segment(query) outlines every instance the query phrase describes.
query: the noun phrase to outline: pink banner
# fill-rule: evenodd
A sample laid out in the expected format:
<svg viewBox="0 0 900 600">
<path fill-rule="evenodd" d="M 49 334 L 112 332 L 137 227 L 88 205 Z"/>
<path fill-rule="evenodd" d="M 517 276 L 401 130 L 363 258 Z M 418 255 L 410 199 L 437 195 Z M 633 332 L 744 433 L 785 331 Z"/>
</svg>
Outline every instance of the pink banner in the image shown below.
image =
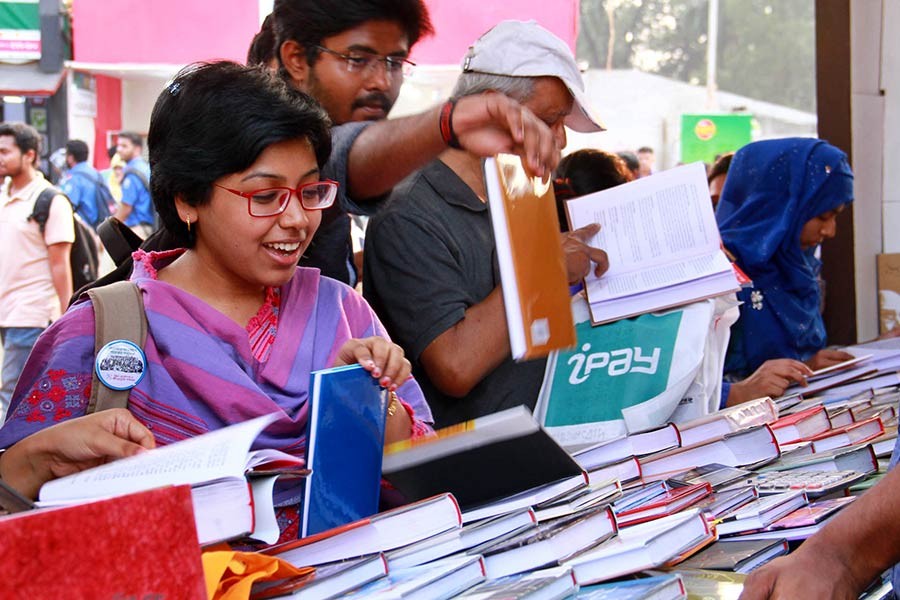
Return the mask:
<svg viewBox="0 0 900 600">
<path fill-rule="evenodd" d="M 77 0 L 73 5 L 74 59 L 83 62 L 116 63 L 157 63 L 181 65 L 197 61 L 213 59 L 229 59 L 241 62 L 245 60 L 248 47 L 259 26 L 258 2 L 245 0 L 151 0 Z"/>
<path fill-rule="evenodd" d="M 505 19 L 534 20 L 564 40 L 574 52 L 578 26 L 579 0 L 512 0 L 505 2 L 487 2 L 483 0 L 426 0 L 436 35 L 422 40 L 413 49 L 412 60 L 422 64 L 460 64 L 469 46 L 481 35 L 497 23 Z"/>
<path fill-rule="evenodd" d="M 185 64 L 193 61 L 224 58 L 243 62 L 251 39 L 259 27 L 258 2 L 245 0 L 157 0 L 79 0 L 73 3 L 74 59 L 82 62 L 119 63 L 154 63 Z M 504 19 L 533 19 L 563 39 L 574 49 L 577 34 L 579 0 L 512 0 L 503 3 L 480 0 L 426 0 L 436 34 L 419 42 L 412 52 L 412 59 L 423 64 L 459 64 L 469 45 L 492 26 Z"/>
</svg>

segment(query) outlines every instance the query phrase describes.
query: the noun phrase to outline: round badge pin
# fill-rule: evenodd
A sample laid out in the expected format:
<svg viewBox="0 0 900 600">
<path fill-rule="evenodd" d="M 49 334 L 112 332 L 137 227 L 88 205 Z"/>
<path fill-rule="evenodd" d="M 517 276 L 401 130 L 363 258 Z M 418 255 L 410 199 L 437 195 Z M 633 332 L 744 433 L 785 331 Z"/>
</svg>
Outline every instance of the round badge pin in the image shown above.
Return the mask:
<svg viewBox="0 0 900 600">
<path fill-rule="evenodd" d="M 95 371 L 101 383 L 112 390 L 130 390 L 139 384 L 145 373 L 147 364 L 146 357 L 142 349 L 136 344 L 130 341 L 121 339 L 112 341 L 103 346 L 97 354 L 95 364 Z"/>
</svg>

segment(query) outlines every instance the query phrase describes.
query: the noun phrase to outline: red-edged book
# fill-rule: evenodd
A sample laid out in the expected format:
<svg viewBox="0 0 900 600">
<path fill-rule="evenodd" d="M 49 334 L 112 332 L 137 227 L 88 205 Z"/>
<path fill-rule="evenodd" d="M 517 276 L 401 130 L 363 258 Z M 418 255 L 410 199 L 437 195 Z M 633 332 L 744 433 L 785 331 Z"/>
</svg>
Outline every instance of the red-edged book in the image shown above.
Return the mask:
<svg viewBox="0 0 900 600">
<path fill-rule="evenodd" d="M 664 516 L 673 514 L 693 505 L 712 494 L 712 486 L 708 483 L 697 484 L 674 489 L 667 492 L 662 496 L 654 498 L 652 502 L 644 504 L 616 513 L 616 520 L 621 528 L 655 519 Z"/>
<path fill-rule="evenodd" d="M 811 438 L 814 453 L 835 449 L 869 441 L 878 437 L 884 433 L 883 423 L 879 417 L 874 417 L 826 432 Z"/>
<path fill-rule="evenodd" d="M 793 414 L 782 417 L 769 424 L 779 444 L 784 444 L 809 439 L 832 428 L 827 411 L 824 406 L 818 405 Z"/>
<path fill-rule="evenodd" d="M 207 599 L 193 512 L 190 486 L 161 488 L 87 503 L 55 508 L 37 509 L 0 518 L 0 560 L 4 574 L 0 581 L 0 598 L 57 598 L 98 600 L 134 598 L 183 599 Z"/>
<path fill-rule="evenodd" d="M 296 566 L 307 566 L 318 565 L 398 548 L 444 532 L 462 527 L 462 516 L 458 503 L 452 494 L 446 493 L 410 504 L 294 541 L 287 542 L 265 549 L 263 553 L 277 556 Z"/>
</svg>

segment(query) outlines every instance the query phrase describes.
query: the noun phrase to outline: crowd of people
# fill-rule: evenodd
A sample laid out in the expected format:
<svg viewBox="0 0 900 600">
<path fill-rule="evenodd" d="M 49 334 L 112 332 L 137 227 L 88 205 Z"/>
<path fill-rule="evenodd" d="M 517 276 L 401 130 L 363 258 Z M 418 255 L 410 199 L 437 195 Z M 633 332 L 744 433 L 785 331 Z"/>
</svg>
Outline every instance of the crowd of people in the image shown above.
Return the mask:
<svg viewBox="0 0 900 600">
<path fill-rule="evenodd" d="M 650 175 L 656 167 L 651 147 L 615 154 L 586 149 L 561 158 L 567 127 L 580 132 L 601 132 L 604 126 L 587 101 L 578 66 L 565 43 L 535 22 L 503 21 L 471 44 L 451 98 L 416 115 L 387 120 L 411 64 L 408 57 L 415 43 L 433 29 L 422 0 L 275 0 L 273 12 L 251 44 L 247 66 L 224 61 L 190 65 L 169 82 L 156 101 L 150 121 L 145 163 L 141 136 L 120 132 L 116 149 L 122 168 L 116 217 L 147 241 L 126 266 L 142 296 L 148 320 L 143 373 L 129 393 L 128 409 L 90 413 L 91 380 L 96 367 L 94 305 L 85 297 L 66 309 L 73 291 L 67 265 L 74 213 L 94 226 L 102 212 L 94 201 L 104 178 L 88 165 L 87 146 L 75 139 L 66 146 L 69 175 L 42 231 L 28 219 L 36 195 L 50 185 L 35 168 L 41 139 L 21 123 L 0 125 L 0 241 L 0 328 L 4 350 L 2 405 L 9 410 L 0 434 L 0 478 L 33 498 L 43 481 L 271 412 L 280 415 L 256 444 L 303 456 L 311 371 L 358 362 L 390 393 L 386 442 L 428 435 L 432 430 L 518 405 L 534 407 L 544 374 L 544 361 L 512 361 L 480 159 L 502 152 L 518 153 L 530 175 L 556 178 L 559 198 L 583 195 Z M 821 312 L 818 247 L 836 234 L 835 218 L 853 202 L 852 174 L 845 154 L 823 140 L 793 138 L 752 143 L 716 163 L 708 176 L 724 248 L 755 284 L 739 293 L 742 311 L 728 348 L 722 406 L 781 392 L 792 382 L 803 383 L 812 370 L 845 360 L 849 355 L 829 348 Z M 873 577 L 899 560 L 896 495 L 900 477 L 894 472 L 799 550 L 749 578 L 746 598 L 804 597 L 796 589 L 830 589 L 834 598 L 853 598 Z M 589 243 L 603 223 L 560 234 L 570 283 L 606 272 L 608 257 Z M 299 484 L 287 482 L 275 489 L 282 540 L 298 537 Z M 350 242 L 350 215 L 370 215 L 360 275 Z"/>
</svg>

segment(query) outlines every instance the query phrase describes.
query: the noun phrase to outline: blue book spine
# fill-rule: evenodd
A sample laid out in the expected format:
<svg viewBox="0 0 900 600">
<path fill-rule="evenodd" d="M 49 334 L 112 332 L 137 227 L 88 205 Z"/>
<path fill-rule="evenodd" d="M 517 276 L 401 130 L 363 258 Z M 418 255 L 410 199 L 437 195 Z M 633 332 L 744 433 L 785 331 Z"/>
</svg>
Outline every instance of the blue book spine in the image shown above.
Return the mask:
<svg viewBox="0 0 900 600">
<path fill-rule="evenodd" d="M 382 462 L 388 394 L 367 371 L 357 364 L 322 370 L 311 373 L 310 402 L 307 435 L 307 466 L 313 472 L 305 479 L 302 512 L 301 537 L 319 533 L 378 513 Z"/>
</svg>

